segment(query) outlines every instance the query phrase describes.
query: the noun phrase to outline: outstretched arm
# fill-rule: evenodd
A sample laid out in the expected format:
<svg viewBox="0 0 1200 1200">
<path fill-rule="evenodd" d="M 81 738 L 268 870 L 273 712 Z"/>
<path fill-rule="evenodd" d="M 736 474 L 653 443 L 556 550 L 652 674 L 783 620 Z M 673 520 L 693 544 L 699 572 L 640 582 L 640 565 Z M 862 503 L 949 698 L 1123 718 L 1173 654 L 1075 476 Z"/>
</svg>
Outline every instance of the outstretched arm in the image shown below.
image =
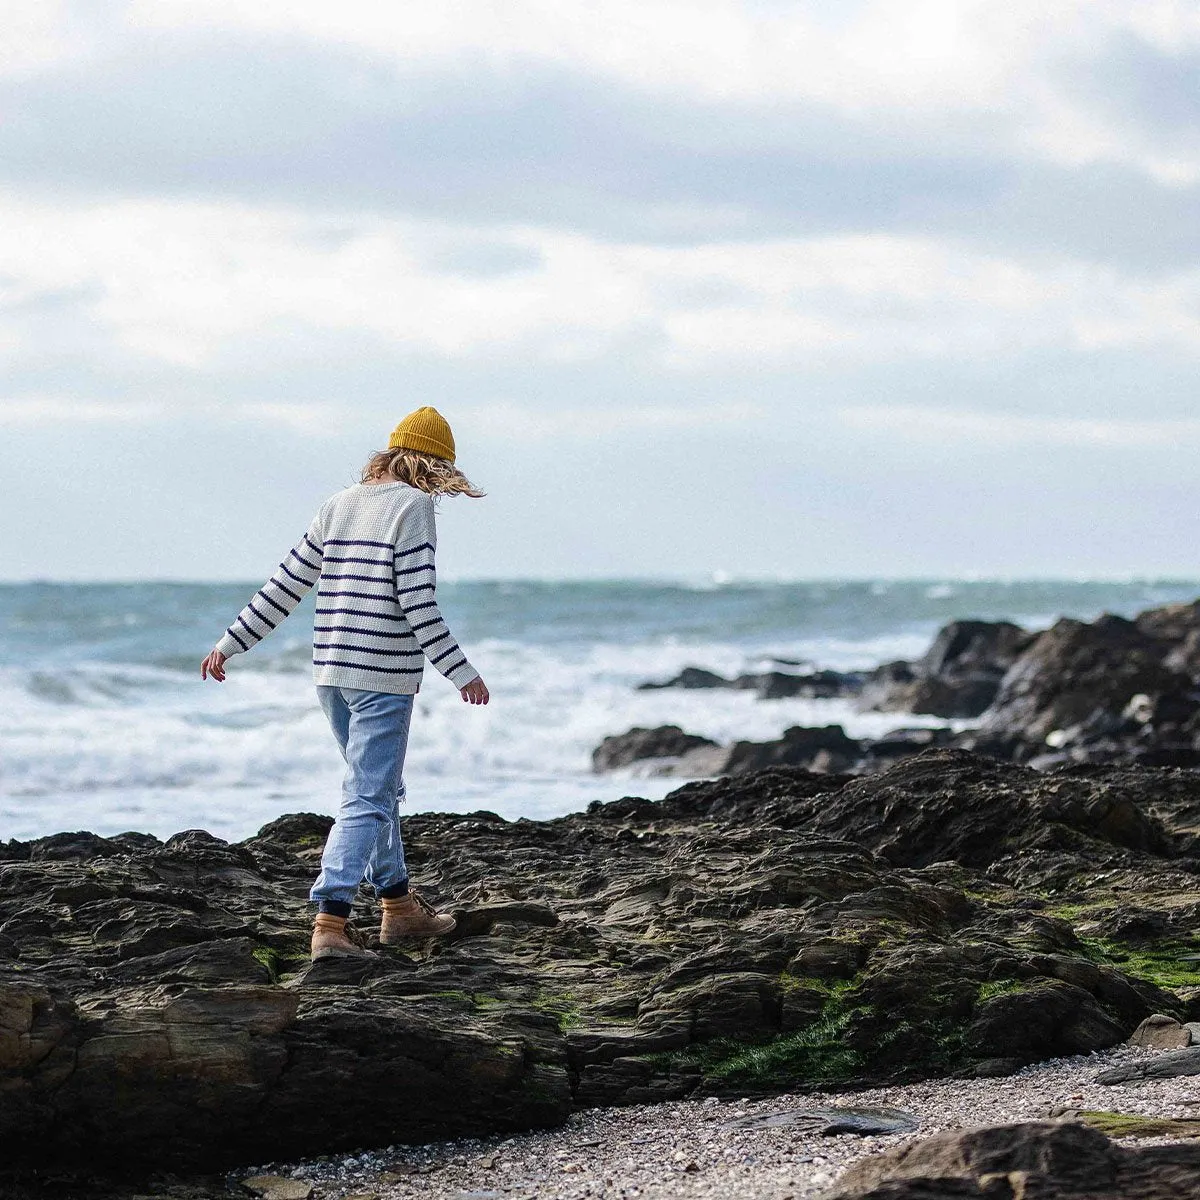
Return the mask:
<svg viewBox="0 0 1200 1200">
<path fill-rule="evenodd" d="M 290 614 L 303 597 L 319 579 L 324 553 L 320 514 L 317 514 L 302 537 L 290 551 L 270 578 L 253 596 L 225 633 L 201 667 L 202 677 L 211 672 L 218 680 L 224 679 L 224 661 L 237 654 L 246 652 L 264 638 Z"/>
<path fill-rule="evenodd" d="M 445 623 L 435 598 L 436 580 L 435 560 L 436 532 L 432 497 L 422 493 L 406 516 L 402 536 L 395 548 L 395 580 L 397 600 L 407 619 L 409 626 L 429 661 L 439 672 L 464 693 L 464 698 L 472 703 L 487 703 L 487 693 L 479 674 L 469 662 Z"/>
</svg>

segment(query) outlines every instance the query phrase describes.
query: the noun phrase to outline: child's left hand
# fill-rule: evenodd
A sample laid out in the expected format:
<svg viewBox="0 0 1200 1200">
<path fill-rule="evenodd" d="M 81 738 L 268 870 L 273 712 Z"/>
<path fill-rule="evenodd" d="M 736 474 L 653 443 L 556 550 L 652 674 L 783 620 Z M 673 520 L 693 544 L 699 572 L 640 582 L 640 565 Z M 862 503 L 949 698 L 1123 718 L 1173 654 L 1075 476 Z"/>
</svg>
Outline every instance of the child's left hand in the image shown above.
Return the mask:
<svg viewBox="0 0 1200 1200">
<path fill-rule="evenodd" d="M 202 679 L 206 679 L 210 673 L 212 678 L 219 682 L 224 682 L 225 678 L 224 664 L 227 658 L 219 651 L 214 648 L 201 664 L 201 671 Z"/>
</svg>

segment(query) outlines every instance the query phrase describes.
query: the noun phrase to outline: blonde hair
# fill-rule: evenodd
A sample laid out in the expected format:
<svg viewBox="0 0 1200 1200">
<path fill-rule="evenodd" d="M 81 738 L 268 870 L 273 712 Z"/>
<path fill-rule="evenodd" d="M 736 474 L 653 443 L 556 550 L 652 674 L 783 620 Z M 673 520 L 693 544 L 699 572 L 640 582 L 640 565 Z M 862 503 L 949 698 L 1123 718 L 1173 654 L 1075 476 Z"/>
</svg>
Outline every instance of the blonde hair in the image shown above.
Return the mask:
<svg viewBox="0 0 1200 1200">
<path fill-rule="evenodd" d="M 393 448 L 375 452 L 362 469 L 360 483 L 366 483 L 376 480 L 392 480 L 405 483 L 432 495 L 464 495 L 474 498 L 484 497 L 485 493 L 475 487 L 467 477 L 449 460 L 427 453 L 405 448 Z"/>
</svg>

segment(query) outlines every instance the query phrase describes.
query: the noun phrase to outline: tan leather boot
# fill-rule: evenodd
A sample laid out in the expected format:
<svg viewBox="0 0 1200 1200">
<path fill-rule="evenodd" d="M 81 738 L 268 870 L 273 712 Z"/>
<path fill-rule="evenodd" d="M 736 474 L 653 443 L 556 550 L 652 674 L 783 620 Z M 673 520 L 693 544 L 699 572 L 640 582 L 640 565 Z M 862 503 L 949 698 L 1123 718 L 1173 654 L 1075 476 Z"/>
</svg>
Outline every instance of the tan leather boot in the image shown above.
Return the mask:
<svg viewBox="0 0 1200 1200">
<path fill-rule="evenodd" d="M 393 944 L 407 937 L 428 937 L 443 936 L 451 932 L 456 926 L 455 917 L 439 914 L 427 901 L 411 890 L 406 896 L 382 899 L 383 918 L 379 942 L 386 945 Z"/>
<path fill-rule="evenodd" d="M 353 941 L 346 928 L 347 919 L 329 914 L 319 913 L 315 918 L 311 944 L 311 957 L 313 961 L 329 957 L 360 958 L 375 959 L 378 955 Z"/>
</svg>

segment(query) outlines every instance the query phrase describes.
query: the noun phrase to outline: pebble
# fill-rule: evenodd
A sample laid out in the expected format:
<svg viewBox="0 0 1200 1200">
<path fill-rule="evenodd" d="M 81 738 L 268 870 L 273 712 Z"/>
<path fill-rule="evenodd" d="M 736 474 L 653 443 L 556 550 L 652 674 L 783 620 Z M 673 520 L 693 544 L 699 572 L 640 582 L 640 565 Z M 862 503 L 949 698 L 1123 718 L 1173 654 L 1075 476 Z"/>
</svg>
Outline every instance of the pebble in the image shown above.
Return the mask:
<svg viewBox="0 0 1200 1200">
<path fill-rule="evenodd" d="M 1053 1108 L 1094 1109 L 1163 1117 L 1193 1117 L 1200 1100 L 1200 1079 L 1196 1076 L 1105 1086 L 1094 1083 L 1098 1070 L 1154 1056 L 1152 1051 L 1123 1046 L 1111 1051 L 1039 1063 L 1007 1078 L 940 1080 L 840 1094 L 817 1092 L 738 1100 L 705 1099 L 575 1113 L 563 1127 L 521 1135 L 393 1147 L 378 1151 L 297 1164 L 271 1164 L 239 1173 L 299 1177 L 312 1186 L 313 1200 L 346 1200 L 367 1191 L 384 1200 L 632 1200 L 725 1200 L 732 1195 L 752 1195 L 761 1200 L 803 1200 L 818 1196 L 853 1162 L 907 1141 L 947 1129 L 1047 1118 Z M 786 1125 L 739 1126 L 735 1118 L 762 1118 L 804 1105 L 834 1105 L 900 1109 L 920 1122 L 918 1134 L 822 1136 Z"/>
</svg>

